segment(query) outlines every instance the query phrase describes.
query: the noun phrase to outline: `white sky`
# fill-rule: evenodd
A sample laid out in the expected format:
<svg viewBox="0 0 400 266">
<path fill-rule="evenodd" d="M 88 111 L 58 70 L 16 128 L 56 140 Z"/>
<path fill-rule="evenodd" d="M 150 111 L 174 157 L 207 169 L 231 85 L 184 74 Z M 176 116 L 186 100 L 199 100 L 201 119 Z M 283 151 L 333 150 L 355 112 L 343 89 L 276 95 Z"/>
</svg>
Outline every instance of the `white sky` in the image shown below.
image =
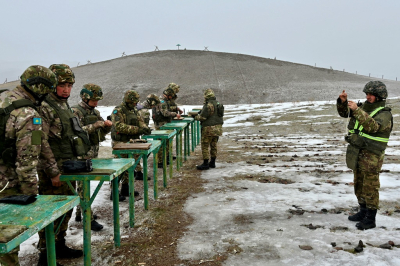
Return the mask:
<svg viewBox="0 0 400 266">
<path fill-rule="evenodd" d="M 181 49 L 203 50 L 206 45 L 212 51 L 246 54 L 318 66 L 362 74 L 391 79 L 400 78 L 400 55 L 398 51 L 400 18 L 399 13 L 400 1 L 394 0 L 379 1 L 367 0 L 288 0 L 284 1 L 254 0 L 241 1 L 237 0 L 168 1 L 154 0 L 143 1 L 97 0 L 44 1 L 0 0 L 0 7 L 2 11 L 0 18 L 0 82 L 15 80 L 29 65 L 36 64 L 47 66 L 53 63 L 67 63 L 72 67 L 78 64 L 86 64 L 89 59 L 92 63 L 111 59 L 121 56 L 122 52 L 133 54 L 153 51 L 156 45 L 162 50 L 178 49 L 176 44 L 181 44 Z"/>
</svg>

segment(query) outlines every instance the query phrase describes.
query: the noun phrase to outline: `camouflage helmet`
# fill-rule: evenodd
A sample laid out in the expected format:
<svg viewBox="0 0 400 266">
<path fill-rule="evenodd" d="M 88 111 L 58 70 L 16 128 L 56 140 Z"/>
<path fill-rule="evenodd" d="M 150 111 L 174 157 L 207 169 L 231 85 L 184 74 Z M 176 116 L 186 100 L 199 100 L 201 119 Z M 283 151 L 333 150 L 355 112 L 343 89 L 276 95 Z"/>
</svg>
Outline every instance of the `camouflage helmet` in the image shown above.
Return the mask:
<svg viewBox="0 0 400 266">
<path fill-rule="evenodd" d="M 139 102 L 140 95 L 134 90 L 129 90 L 127 91 L 126 92 L 124 98 L 124 102 L 128 104 L 137 103 Z"/>
<path fill-rule="evenodd" d="M 165 96 L 170 96 L 174 97 L 176 95 L 175 91 L 171 88 L 166 88 L 168 89 L 164 90 L 163 94 L 167 95 Z"/>
<path fill-rule="evenodd" d="M 90 83 L 83 85 L 83 87 L 80 93 L 80 98 L 81 96 L 82 100 L 89 100 L 98 101 L 103 99 L 103 93 L 101 87 L 97 85 Z"/>
<path fill-rule="evenodd" d="M 21 80 L 21 84 L 26 87 L 34 93 L 38 95 L 44 95 L 55 91 L 57 84 L 57 79 L 55 74 L 49 69 L 43 66 L 37 65 L 32 65 L 26 69 L 23 73 L 20 78 Z"/>
<path fill-rule="evenodd" d="M 365 86 L 363 90 L 364 93 L 369 93 L 381 99 L 385 99 L 388 97 L 388 93 L 386 87 L 386 86 L 383 82 L 379 81 L 369 81 Z"/>
<path fill-rule="evenodd" d="M 158 96 L 154 94 L 149 94 L 146 99 L 147 103 L 151 106 L 152 106 L 156 105 L 160 103 L 160 100 Z"/>
<path fill-rule="evenodd" d="M 170 83 L 167 88 L 168 89 L 172 89 L 175 93 L 175 94 L 179 92 L 180 86 L 174 83 Z"/>
<path fill-rule="evenodd" d="M 210 88 L 209 88 L 204 91 L 204 95 L 205 99 L 209 99 L 210 98 L 215 97 L 214 91 Z"/>
<path fill-rule="evenodd" d="M 68 65 L 64 64 L 53 64 L 48 68 L 56 74 L 58 81 L 58 83 L 67 83 L 74 84 L 75 82 L 75 76 L 74 74 Z"/>
</svg>

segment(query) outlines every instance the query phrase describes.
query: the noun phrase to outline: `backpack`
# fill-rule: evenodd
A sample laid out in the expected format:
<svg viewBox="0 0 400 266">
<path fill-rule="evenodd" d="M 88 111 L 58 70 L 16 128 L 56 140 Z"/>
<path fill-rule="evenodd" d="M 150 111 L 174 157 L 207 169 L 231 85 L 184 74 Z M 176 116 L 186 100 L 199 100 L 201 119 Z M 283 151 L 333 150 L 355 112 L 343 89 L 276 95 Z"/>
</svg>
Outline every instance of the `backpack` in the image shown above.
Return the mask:
<svg viewBox="0 0 400 266">
<path fill-rule="evenodd" d="M 218 102 L 217 103 L 217 114 L 219 117 L 223 117 L 224 115 L 224 105 Z"/>
</svg>

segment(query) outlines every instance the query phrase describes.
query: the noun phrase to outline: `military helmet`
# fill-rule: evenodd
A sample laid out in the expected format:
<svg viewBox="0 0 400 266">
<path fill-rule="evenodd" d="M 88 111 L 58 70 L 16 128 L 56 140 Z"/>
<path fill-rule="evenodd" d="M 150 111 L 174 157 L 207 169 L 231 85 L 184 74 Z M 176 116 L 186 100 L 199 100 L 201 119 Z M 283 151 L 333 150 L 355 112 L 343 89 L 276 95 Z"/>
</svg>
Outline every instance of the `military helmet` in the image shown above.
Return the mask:
<svg viewBox="0 0 400 266">
<path fill-rule="evenodd" d="M 103 99 L 103 93 L 101 87 L 97 85 L 90 83 L 83 85 L 83 87 L 80 93 L 80 98 L 81 96 L 82 100 L 89 100 L 98 101 Z"/>
<path fill-rule="evenodd" d="M 134 90 L 130 90 L 126 91 L 124 98 L 124 102 L 128 104 L 134 103 L 138 103 L 139 101 L 140 96 L 139 93 L 138 93 Z"/>
<path fill-rule="evenodd" d="M 365 86 L 363 90 L 364 93 L 369 93 L 381 99 L 385 99 L 388 97 L 388 93 L 386 87 L 386 86 L 383 82 L 379 81 L 369 81 Z"/>
<path fill-rule="evenodd" d="M 180 86 L 174 83 L 170 83 L 167 88 L 168 89 L 172 89 L 175 93 L 175 94 L 179 92 Z"/>
<path fill-rule="evenodd" d="M 57 84 L 57 79 L 55 74 L 49 69 L 43 66 L 37 65 L 32 65 L 26 69 L 23 73 L 20 78 L 21 80 L 21 84 L 25 86 L 34 93 L 40 95 L 48 94 L 55 91 Z"/>
<path fill-rule="evenodd" d="M 151 106 L 152 106 L 156 105 L 160 103 L 160 100 L 158 96 L 154 94 L 149 94 L 146 99 L 147 103 Z"/>
<path fill-rule="evenodd" d="M 167 95 L 165 96 L 170 96 L 174 97 L 176 95 L 175 91 L 171 88 L 166 88 L 168 89 L 164 90 L 163 94 Z"/>
<path fill-rule="evenodd" d="M 204 95 L 205 99 L 209 99 L 210 98 L 215 97 L 214 91 L 210 88 L 209 88 L 204 91 Z"/>
<path fill-rule="evenodd" d="M 58 83 L 67 83 L 74 84 L 75 82 L 75 76 L 74 74 L 68 65 L 64 64 L 53 64 L 48 68 L 56 74 L 58 81 Z"/>
</svg>

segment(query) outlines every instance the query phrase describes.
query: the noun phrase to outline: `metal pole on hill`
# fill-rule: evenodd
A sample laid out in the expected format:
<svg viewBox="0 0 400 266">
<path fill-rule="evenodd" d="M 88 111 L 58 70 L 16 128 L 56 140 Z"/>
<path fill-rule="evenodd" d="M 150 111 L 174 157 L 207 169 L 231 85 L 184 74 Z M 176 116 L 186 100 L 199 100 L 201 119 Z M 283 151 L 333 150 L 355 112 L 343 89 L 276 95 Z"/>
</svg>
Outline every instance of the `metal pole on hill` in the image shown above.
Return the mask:
<svg viewBox="0 0 400 266">
<path fill-rule="evenodd" d="M 178 44 L 176 45 L 178 48 L 179 51 L 179 47 L 182 45 Z"/>
</svg>

